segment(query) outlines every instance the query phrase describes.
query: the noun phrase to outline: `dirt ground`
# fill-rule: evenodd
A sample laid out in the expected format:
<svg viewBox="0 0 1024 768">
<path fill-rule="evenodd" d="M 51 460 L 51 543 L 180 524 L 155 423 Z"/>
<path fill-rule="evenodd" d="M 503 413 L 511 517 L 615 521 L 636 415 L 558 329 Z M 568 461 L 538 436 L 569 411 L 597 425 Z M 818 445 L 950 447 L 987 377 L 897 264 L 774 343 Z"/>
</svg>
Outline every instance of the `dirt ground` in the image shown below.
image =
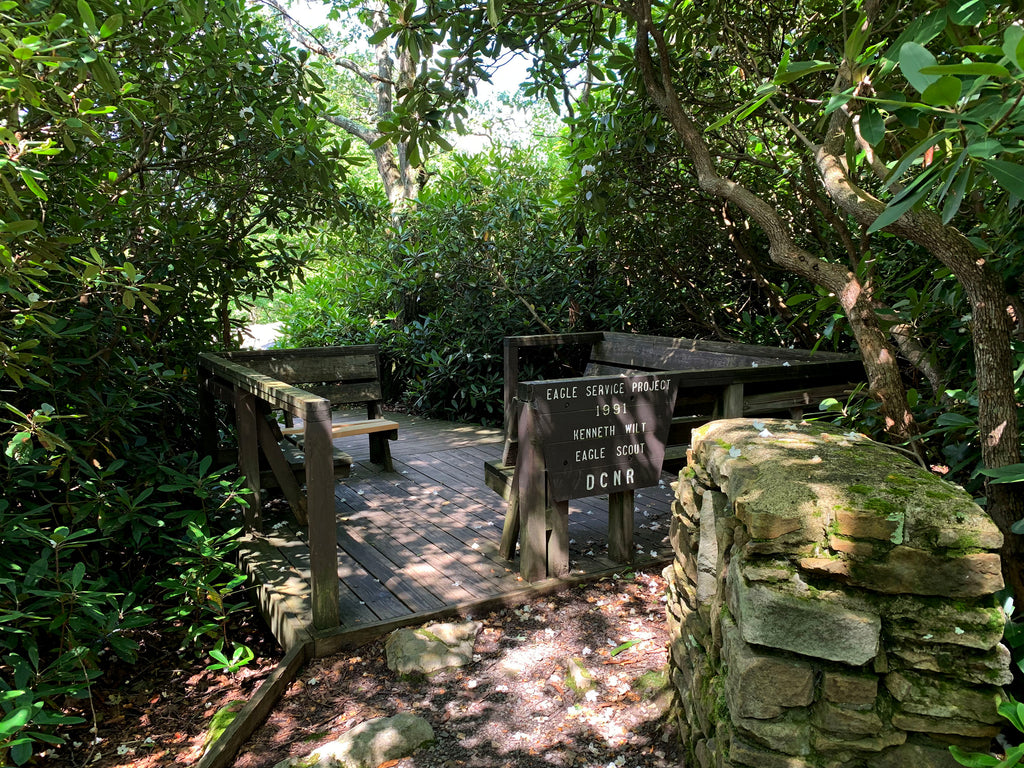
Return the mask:
<svg viewBox="0 0 1024 768">
<path fill-rule="evenodd" d="M 432 675 L 400 677 L 386 668 L 383 638 L 355 651 L 313 661 L 305 667 L 265 723 L 246 744 L 234 763 L 237 768 L 270 768 L 287 757 L 302 756 L 365 720 L 405 711 L 421 715 L 432 724 L 437 742 L 388 768 L 504 768 L 565 766 L 569 768 L 660 768 L 684 764 L 676 740 L 666 725 L 664 581 L 657 573 L 630 573 L 538 599 L 528 604 L 472 617 L 482 623 L 472 665 Z M 242 632 L 258 658 L 234 676 L 204 669 L 209 660 L 193 660 L 179 652 L 172 637 L 150 632 L 144 643 L 142 664 L 102 677 L 81 712 L 90 722 L 69 732 L 67 746 L 50 752 L 42 764 L 80 768 L 143 768 L 194 764 L 203 753 L 205 737 L 215 713 L 233 702 L 245 702 L 282 656 L 262 623 L 252 618 Z M 594 680 L 574 687 L 568 667 L 573 658 Z"/>
</svg>

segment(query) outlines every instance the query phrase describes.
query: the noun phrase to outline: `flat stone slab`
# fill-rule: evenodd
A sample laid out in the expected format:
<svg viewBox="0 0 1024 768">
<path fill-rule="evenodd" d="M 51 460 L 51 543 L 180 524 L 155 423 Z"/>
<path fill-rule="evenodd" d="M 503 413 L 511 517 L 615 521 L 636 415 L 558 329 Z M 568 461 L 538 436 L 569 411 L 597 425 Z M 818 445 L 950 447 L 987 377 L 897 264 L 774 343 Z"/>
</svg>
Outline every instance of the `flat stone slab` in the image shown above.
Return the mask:
<svg viewBox="0 0 1024 768">
<path fill-rule="evenodd" d="M 346 732 L 336 740 L 323 745 L 305 757 L 287 759 L 276 764 L 273 768 L 378 768 L 382 763 L 410 756 L 418 749 L 434 742 L 433 729 L 427 721 L 421 717 L 407 713 L 401 713 L 389 718 L 378 718 L 367 721 Z"/>
<path fill-rule="evenodd" d="M 730 574 L 733 593 L 732 608 L 737 616 L 743 638 L 747 643 L 785 650 L 811 657 L 832 660 L 856 666 L 862 665 L 873 659 L 879 651 L 881 627 L 880 615 L 848 606 L 843 593 L 823 590 L 801 591 L 791 583 L 747 583 L 735 567 Z"/>
<path fill-rule="evenodd" d="M 471 622 L 430 624 L 419 628 L 404 628 L 392 632 L 385 644 L 388 668 L 400 674 L 418 673 L 431 674 L 445 668 L 464 666 L 472 661 L 475 639 L 482 625 L 478 622 Z"/>
<path fill-rule="evenodd" d="M 750 551 L 765 554 L 804 551 L 812 555 L 802 563 L 809 571 L 839 577 L 852 584 L 877 592 L 974 597 L 997 592 L 1003 585 L 997 552 L 1003 537 L 993 522 L 964 490 L 931 473 L 900 454 L 857 433 L 845 433 L 832 426 L 771 419 L 732 419 L 713 422 L 693 432 L 692 455 L 720 484 L 751 537 Z"/>
</svg>

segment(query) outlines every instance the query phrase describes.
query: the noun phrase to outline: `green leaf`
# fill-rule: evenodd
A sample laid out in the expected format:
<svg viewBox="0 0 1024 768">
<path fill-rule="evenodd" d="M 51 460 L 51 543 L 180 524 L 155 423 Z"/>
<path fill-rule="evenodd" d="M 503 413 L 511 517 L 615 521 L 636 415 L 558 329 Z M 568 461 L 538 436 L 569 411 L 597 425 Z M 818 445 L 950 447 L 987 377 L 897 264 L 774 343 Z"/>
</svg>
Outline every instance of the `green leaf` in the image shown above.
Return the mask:
<svg viewBox="0 0 1024 768">
<path fill-rule="evenodd" d="M 903 44 L 899 54 L 899 68 L 906 79 L 919 93 L 923 93 L 931 84 L 938 80 L 938 76 L 921 74 L 921 70 L 926 67 L 935 66 L 937 62 L 934 56 L 920 44 L 913 42 L 908 42 Z"/>
<path fill-rule="evenodd" d="M 119 13 L 115 13 L 105 20 L 100 30 L 100 37 L 104 39 L 108 38 L 114 34 L 121 26 L 123 22 L 123 15 Z"/>
<path fill-rule="evenodd" d="M 1001 764 L 1001 768 L 1012 768 L 1020 763 L 1023 758 L 1024 760 L 1024 745 L 1017 745 L 1009 747 L 1006 751 L 1005 758 Z"/>
<path fill-rule="evenodd" d="M 951 22 L 959 26 L 974 26 L 979 24 L 984 20 L 986 13 L 986 7 L 983 0 L 954 0 L 947 5 L 947 13 Z"/>
<path fill-rule="evenodd" d="M 949 748 L 951 754 L 958 763 L 969 768 L 987 768 L 999 765 L 999 759 L 991 755 L 975 752 L 969 753 L 955 745 L 951 745 Z"/>
<path fill-rule="evenodd" d="M 790 63 L 785 71 L 780 71 L 776 73 L 773 82 L 781 84 L 792 82 L 799 78 L 811 73 L 833 69 L 836 66 L 830 62 L 815 60 L 814 61 L 796 62 Z"/>
<path fill-rule="evenodd" d="M 40 226 L 40 222 L 36 220 L 19 220 L 21 221 L 8 222 L 0 226 L 0 232 L 6 232 L 14 234 L 23 234 L 36 229 Z"/>
<path fill-rule="evenodd" d="M 630 640 L 625 642 L 611 650 L 610 657 L 614 657 L 626 650 L 627 650 L 640 642 L 639 640 Z"/>
<path fill-rule="evenodd" d="M 957 77 L 943 76 L 936 81 L 926 87 L 922 94 L 922 101 L 932 106 L 954 106 L 959 99 L 962 91 L 962 83 Z"/>
<path fill-rule="evenodd" d="M 394 28 L 389 26 L 379 30 L 368 38 L 368 43 L 374 46 L 379 45 L 390 37 Z"/>
<path fill-rule="evenodd" d="M 973 420 L 961 414 L 953 412 L 947 412 L 939 415 L 936 421 L 936 426 L 963 427 L 972 427 L 976 426 Z"/>
<path fill-rule="evenodd" d="M 943 130 L 927 137 L 908 150 L 889 174 L 885 181 L 888 186 L 899 180 L 906 171 L 927 149 L 945 139 L 946 134 Z"/>
<path fill-rule="evenodd" d="M 850 34 L 845 42 L 844 49 L 844 57 L 850 62 L 856 62 L 864 50 L 864 46 L 871 32 L 871 25 L 867 22 L 866 15 L 862 12 L 859 16 L 853 30 Z"/>
<path fill-rule="evenodd" d="M 983 62 L 966 62 L 966 63 L 943 65 L 928 66 L 921 69 L 921 74 L 930 75 L 981 76 L 1010 77 L 1010 72 L 1003 66 L 999 64 Z"/>
<path fill-rule="evenodd" d="M 868 234 L 874 233 L 895 222 L 901 216 L 927 197 L 931 187 L 930 183 L 925 183 L 926 177 L 922 174 L 909 185 L 900 196 L 891 201 L 887 207 L 868 228 Z"/>
<path fill-rule="evenodd" d="M 86 0 L 77 0 L 77 7 L 81 21 L 88 31 L 95 32 L 97 28 L 95 16 L 91 8 Z"/>
<path fill-rule="evenodd" d="M 503 7 L 503 0 L 488 0 L 487 6 L 488 20 L 492 28 L 496 28 L 499 26 Z"/>
<path fill-rule="evenodd" d="M 832 95 L 826 107 L 825 112 L 826 116 L 848 103 L 853 97 L 852 89 L 845 92 Z"/>
<path fill-rule="evenodd" d="M 1019 199 L 1024 200 L 1024 166 L 1004 160 L 992 159 L 981 161 L 982 166 L 988 171 L 999 185 Z"/>
<path fill-rule="evenodd" d="M 1018 25 L 1014 25 L 1007 28 L 1004 33 L 1004 42 L 1002 47 L 1002 51 L 1009 60 L 1016 64 L 1018 68 L 1024 71 L 1024 28 Z"/>
<path fill-rule="evenodd" d="M 996 484 L 1014 483 L 1024 481 L 1024 464 L 1013 464 L 995 468 L 986 468 L 978 470 L 978 474 L 991 478 L 990 482 Z"/>
<path fill-rule="evenodd" d="M 30 720 L 32 713 L 31 707 L 26 706 L 17 708 L 0 722 L 0 734 L 5 736 L 15 733 L 26 725 Z"/>
<path fill-rule="evenodd" d="M 868 105 L 860 115 L 859 127 L 861 135 L 870 145 L 875 146 L 883 140 L 886 132 L 884 119 L 875 107 Z"/>
<path fill-rule="evenodd" d="M 80 561 L 75 564 L 72 572 L 70 580 L 73 587 L 77 589 L 83 581 L 86 570 L 86 566 L 84 562 Z"/>
<path fill-rule="evenodd" d="M 942 210 L 942 216 L 943 224 L 948 224 L 956 214 L 965 196 L 967 187 L 972 174 L 969 166 L 961 169 L 957 175 L 953 188 L 952 194 L 947 197 Z"/>
<path fill-rule="evenodd" d="M 31 48 L 25 47 L 19 47 L 14 50 L 12 54 L 16 59 L 23 60 L 31 59 L 36 54 Z"/>
<path fill-rule="evenodd" d="M 27 188 L 38 198 L 44 201 L 48 201 L 48 197 L 44 190 L 41 188 L 37 182 L 27 170 L 21 170 L 20 175 Z"/>
<path fill-rule="evenodd" d="M 994 157 L 1006 149 L 1000 142 L 993 139 L 985 139 L 980 141 L 970 143 L 966 148 L 966 152 L 972 157 L 980 159 L 986 159 Z"/>
</svg>

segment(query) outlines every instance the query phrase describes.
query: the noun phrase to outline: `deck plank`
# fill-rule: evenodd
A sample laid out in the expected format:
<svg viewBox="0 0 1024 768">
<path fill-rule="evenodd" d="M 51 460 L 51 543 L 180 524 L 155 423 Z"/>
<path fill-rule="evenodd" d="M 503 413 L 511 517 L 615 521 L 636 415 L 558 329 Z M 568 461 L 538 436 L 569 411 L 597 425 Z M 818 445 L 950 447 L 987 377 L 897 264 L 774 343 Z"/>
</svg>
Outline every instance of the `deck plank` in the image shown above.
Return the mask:
<svg viewBox="0 0 1024 768">
<path fill-rule="evenodd" d="M 530 584 L 518 577 L 519 561 L 505 561 L 497 552 L 507 503 L 484 484 L 483 461 L 499 457 L 503 446 L 500 430 L 387 414 L 399 424 L 399 439 L 392 443 L 395 471 L 389 473 L 370 461 L 366 436 L 336 439 L 333 444 L 353 457 L 352 475 L 336 484 L 335 498 L 341 628 L 317 635 L 317 649 L 339 649 L 410 622 L 418 623 L 477 607 L 518 601 L 584 580 L 622 571 L 626 567 L 607 558 L 608 497 L 574 500 L 569 507 L 570 579 Z M 243 548 L 246 571 L 258 585 L 262 609 L 279 641 L 287 648 L 309 630 L 308 558 L 307 532 L 286 514 L 286 507 L 276 505 L 279 516 L 268 521 L 273 534 Z M 637 492 L 633 532 L 637 548 L 634 567 L 670 561 L 671 552 L 667 538 L 672 494 L 666 485 Z"/>
</svg>

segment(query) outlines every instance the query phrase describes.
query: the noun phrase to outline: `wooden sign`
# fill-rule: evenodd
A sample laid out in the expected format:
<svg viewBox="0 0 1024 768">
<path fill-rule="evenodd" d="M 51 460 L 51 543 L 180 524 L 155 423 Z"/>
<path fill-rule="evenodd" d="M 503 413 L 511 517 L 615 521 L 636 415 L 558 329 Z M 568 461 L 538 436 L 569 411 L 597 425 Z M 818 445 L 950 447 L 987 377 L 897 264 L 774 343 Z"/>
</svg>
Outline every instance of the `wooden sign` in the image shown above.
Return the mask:
<svg viewBox="0 0 1024 768">
<path fill-rule="evenodd" d="M 520 384 L 520 400 L 532 407 L 535 414 L 535 428 L 554 498 L 558 501 L 626 491 L 657 484 L 661 473 L 679 378 L 679 373 L 653 373 L 627 376 L 611 376 Z"/>
</svg>

